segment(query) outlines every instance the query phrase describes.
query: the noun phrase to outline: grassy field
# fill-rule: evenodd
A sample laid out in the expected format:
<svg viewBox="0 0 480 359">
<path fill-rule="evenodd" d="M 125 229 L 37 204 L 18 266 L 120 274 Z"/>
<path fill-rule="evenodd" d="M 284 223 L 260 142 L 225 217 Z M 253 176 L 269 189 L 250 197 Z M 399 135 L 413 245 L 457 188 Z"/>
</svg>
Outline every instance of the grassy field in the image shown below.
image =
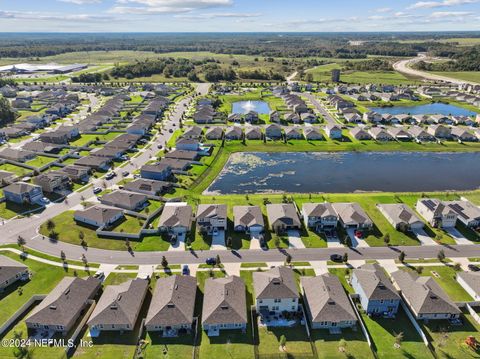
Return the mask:
<svg viewBox="0 0 480 359">
<path fill-rule="evenodd" d="M 478 71 L 466 71 L 462 72 L 432 72 L 432 73 L 437 75 L 444 76 L 460 80 L 475 82 L 480 83 L 480 72 Z"/>
<path fill-rule="evenodd" d="M 22 167 L 14 165 L 7 163 L 5 163 L 0 165 L 0 170 L 5 171 L 13 172 L 14 173 L 18 176 L 21 177 L 28 173 L 32 171 L 32 170 Z"/>
<path fill-rule="evenodd" d="M 331 334 L 326 330 L 312 330 L 311 337 L 315 344 L 319 359 L 329 359 L 343 356 L 348 357 L 353 357 L 357 359 L 362 359 L 373 358 L 372 352 L 360 328 L 357 328 L 356 332 L 350 329 L 343 329 L 341 334 Z M 345 351 L 341 353 L 339 347 L 341 339 L 346 341 Z"/>
</svg>

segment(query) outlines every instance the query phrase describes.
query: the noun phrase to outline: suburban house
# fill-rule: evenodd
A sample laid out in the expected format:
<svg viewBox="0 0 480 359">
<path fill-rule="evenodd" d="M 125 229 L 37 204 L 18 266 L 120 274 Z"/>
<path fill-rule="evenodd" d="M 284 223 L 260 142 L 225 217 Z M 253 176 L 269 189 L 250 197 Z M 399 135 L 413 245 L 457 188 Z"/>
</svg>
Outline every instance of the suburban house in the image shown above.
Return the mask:
<svg viewBox="0 0 480 359">
<path fill-rule="evenodd" d="M 230 140 L 238 140 L 242 139 L 243 131 L 242 133 L 242 128 L 238 126 L 231 126 L 225 130 L 225 134 L 224 135 L 225 139 Z"/>
<path fill-rule="evenodd" d="M 475 135 L 468 131 L 464 128 L 458 127 L 453 127 L 451 130 L 451 134 L 452 138 L 458 140 L 466 142 L 472 142 L 477 140 Z"/>
<path fill-rule="evenodd" d="M 284 129 L 285 135 L 285 137 L 287 140 L 292 139 L 303 139 L 303 133 L 300 127 L 288 127 Z"/>
<path fill-rule="evenodd" d="M 183 333 L 189 333 L 192 329 L 197 287 L 197 282 L 195 277 L 187 276 L 174 275 L 163 278 L 158 278 L 153 296 L 148 311 L 145 322 L 146 331 L 153 332 L 161 331 L 164 337 L 173 337 Z"/>
<path fill-rule="evenodd" d="M 172 173 L 172 170 L 170 166 L 165 164 L 162 164 L 158 163 L 160 164 L 150 165 L 143 165 L 140 169 L 140 173 L 142 178 L 146 178 L 147 179 L 163 181 L 168 180 Z"/>
<path fill-rule="evenodd" d="M 194 151 L 180 150 L 176 149 L 172 151 L 165 154 L 165 158 L 171 158 L 184 160 L 195 161 L 200 157 L 200 155 L 198 151 Z"/>
<path fill-rule="evenodd" d="M 146 195 L 137 193 L 120 190 L 116 190 L 105 194 L 99 198 L 100 202 L 105 205 L 110 206 L 121 208 L 132 211 L 139 211 L 148 205 L 148 198 Z"/>
<path fill-rule="evenodd" d="M 34 183 L 42 188 L 43 191 L 49 193 L 56 192 L 60 192 L 64 190 L 68 190 L 71 189 L 71 181 L 69 177 L 64 173 L 60 171 L 50 171 L 39 175 L 34 178 Z"/>
<path fill-rule="evenodd" d="M 364 228 L 369 229 L 373 227 L 373 222 L 366 213 L 357 202 L 352 203 L 332 203 L 333 208 L 337 215 L 343 228 Z"/>
<path fill-rule="evenodd" d="M 459 200 L 455 201 L 444 201 L 443 203 L 447 206 L 457 214 L 457 219 L 461 222 L 468 227 L 476 228 L 480 226 L 480 208 L 467 200 Z"/>
<path fill-rule="evenodd" d="M 17 176 L 12 172 L 0 170 L 0 186 L 4 186 L 13 183 Z"/>
<path fill-rule="evenodd" d="M 356 326 L 357 322 L 357 318 L 350 301 L 338 277 L 333 274 L 328 273 L 314 277 L 300 277 L 301 284 L 306 311 L 307 316 L 313 329 L 327 329 L 332 333 L 339 333 L 342 328 L 351 328 Z"/>
<path fill-rule="evenodd" d="M 329 137 L 332 139 L 341 139 L 342 137 L 342 130 L 340 126 L 332 124 L 327 124 L 324 129 L 328 137 Z"/>
<path fill-rule="evenodd" d="M 450 319 L 458 318 L 462 312 L 459 309 L 434 279 L 429 276 L 420 276 L 416 273 L 399 270 L 391 274 L 395 286 L 400 290 L 401 295 L 413 314 L 417 320 L 422 320 L 427 321 L 431 320 Z"/>
<path fill-rule="evenodd" d="M 388 129 L 388 133 L 395 139 L 399 141 L 408 141 L 412 139 L 412 137 L 410 133 L 409 133 L 407 129 L 400 127 L 391 127 Z"/>
<path fill-rule="evenodd" d="M 74 217 L 75 221 L 96 227 L 110 227 L 119 220 L 124 218 L 124 211 L 116 208 L 114 208 L 95 205 L 83 210 L 76 210 L 74 213 Z"/>
<path fill-rule="evenodd" d="M 64 336 L 72 329 L 77 320 L 84 312 L 98 292 L 101 287 L 101 282 L 98 278 L 88 277 L 84 279 L 77 277 L 64 277 L 50 293 L 35 307 L 31 313 L 25 320 L 27 328 L 40 331 L 51 331 L 59 333 Z"/>
<path fill-rule="evenodd" d="M 475 301 L 480 301 L 480 272 L 458 272 L 456 275 L 456 280 Z"/>
<path fill-rule="evenodd" d="M 217 230 L 227 230 L 227 205 L 223 204 L 200 204 L 197 209 L 197 213 L 196 220 L 200 230 L 209 234 L 213 233 Z"/>
<path fill-rule="evenodd" d="M 436 228 L 451 228 L 455 227 L 458 215 L 451 207 L 446 205 L 441 201 L 437 199 L 430 199 L 419 199 L 416 204 L 416 209 L 419 214 L 432 226 Z"/>
<path fill-rule="evenodd" d="M 157 196 L 163 193 L 170 188 L 171 188 L 172 184 L 171 182 L 159 181 L 139 178 L 129 182 L 125 183 L 123 186 L 125 190 L 132 192 L 140 193 L 151 196 Z"/>
<path fill-rule="evenodd" d="M 202 328 L 206 331 L 208 336 L 219 336 L 222 329 L 239 329 L 245 332 L 248 319 L 247 315 L 246 292 L 244 280 L 237 276 L 230 276 L 223 278 L 207 278 L 205 282 L 204 291 L 204 296 L 202 312 Z"/>
<path fill-rule="evenodd" d="M 180 150 L 193 151 L 199 151 L 201 148 L 201 143 L 196 139 L 183 138 L 179 138 L 176 142 L 176 149 Z"/>
<path fill-rule="evenodd" d="M 331 203 L 327 202 L 322 203 L 304 203 L 302 207 L 302 214 L 305 226 L 316 231 L 320 231 L 326 228 L 336 228 L 338 221 L 338 217 Z"/>
<path fill-rule="evenodd" d="M 280 116 L 278 112 L 276 111 L 270 111 L 269 116 L 270 122 L 275 123 L 279 123 L 280 121 Z"/>
<path fill-rule="evenodd" d="M 27 266 L 8 257 L 0 255 L 0 294 L 7 287 L 12 284 L 19 280 L 25 281 L 29 279 L 29 269 Z"/>
<path fill-rule="evenodd" d="M 372 136 L 366 131 L 362 128 L 357 126 L 349 130 L 351 136 L 356 139 L 360 141 L 363 140 L 371 140 L 372 138 Z"/>
<path fill-rule="evenodd" d="M 29 160 L 34 159 L 37 155 L 36 153 L 19 149 L 9 148 L 8 147 L 3 149 L 0 152 L 0 158 L 18 162 L 25 162 Z"/>
<path fill-rule="evenodd" d="M 199 140 L 202 136 L 203 131 L 202 127 L 198 126 L 191 126 L 193 127 L 188 127 L 182 135 L 181 138 L 186 139 L 192 139 Z"/>
<path fill-rule="evenodd" d="M 185 171 L 189 169 L 192 165 L 192 161 L 173 158 L 161 158 L 161 160 L 155 164 L 157 164 L 166 165 L 170 167 L 171 167 L 172 172 L 175 173 L 175 171 Z"/>
<path fill-rule="evenodd" d="M 394 138 L 388 131 L 381 127 L 371 127 L 368 132 L 372 137 L 374 139 L 377 141 L 392 141 L 395 139 Z"/>
<path fill-rule="evenodd" d="M 255 301 L 256 311 L 264 318 L 275 315 L 281 315 L 286 312 L 291 312 L 296 313 L 299 309 L 299 295 L 296 281 L 293 270 L 289 267 L 279 266 L 264 272 L 253 272 L 253 285 L 255 296 Z"/>
<path fill-rule="evenodd" d="M 409 231 L 418 229 L 422 229 L 424 225 L 423 221 L 416 215 L 414 211 L 404 204 L 377 204 L 377 207 L 379 210 L 392 225 L 395 229 L 400 230 L 405 230 Z"/>
<path fill-rule="evenodd" d="M 270 227 L 273 231 L 277 232 L 283 232 L 290 229 L 301 229 L 301 224 L 295 205 L 291 203 L 284 203 L 282 204 L 267 204 L 266 208 L 267 210 L 267 215 Z"/>
<path fill-rule="evenodd" d="M 211 128 L 210 128 L 206 131 L 205 138 L 209 140 L 221 140 L 223 137 L 223 129 L 219 127 L 213 127 Z"/>
<path fill-rule="evenodd" d="M 291 123 L 298 124 L 301 122 L 301 118 L 298 114 L 293 112 L 289 112 L 284 114 L 284 120 L 287 122 Z"/>
<path fill-rule="evenodd" d="M 147 279 L 136 278 L 117 285 L 110 285 L 106 286 L 87 323 L 89 327 L 92 336 L 98 335 L 100 331 L 104 330 L 109 331 L 132 331 L 135 327 L 141 309 L 148 290 L 149 282 Z"/>
<path fill-rule="evenodd" d="M 324 139 L 323 135 L 318 128 L 311 126 L 313 127 L 305 127 L 303 131 L 304 135 L 306 140 L 322 140 Z"/>
<path fill-rule="evenodd" d="M 92 155 L 88 155 L 90 156 L 83 157 L 76 161 L 75 162 L 74 164 L 78 166 L 83 166 L 88 167 L 92 170 L 94 170 L 107 171 L 110 167 L 111 159 L 106 157 L 101 157 Z"/>
<path fill-rule="evenodd" d="M 90 152 L 92 156 L 100 157 L 104 157 L 108 158 L 112 160 L 116 160 L 120 159 L 125 152 L 125 150 L 120 148 L 112 147 L 105 147 L 97 149 L 96 149 Z"/>
<path fill-rule="evenodd" d="M 380 123 L 383 119 L 382 115 L 381 114 L 376 112 L 371 111 L 369 112 L 364 113 L 363 118 L 363 119 L 365 122 L 376 123 Z"/>
<path fill-rule="evenodd" d="M 357 294 L 359 295 L 362 306 L 368 315 L 374 315 L 393 316 L 397 313 L 401 298 L 392 284 L 381 266 L 377 264 L 365 264 L 356 269 L 354 269 L 352 273 L 351 284 Z"/>
<path fill-rule="evenodd" d="M 165 232 L 173 235 L 182 237 L 186 235 L 190 231 L 193 217 L 192 212 L 192 207 L 182 202 L 166 202 L 161 215 L 159 221 L 158 227 L 161 232 Z"/>
<path fill-rule="evenodd" d="M 263 138 L 263 134 L 261 128 L 257 126 L 250 126 L 245 128 L 245 138 L 249 140 L 260 140 Z"/>
<path fill-rule="evenodd" d="M 84 183 L 89 181 L 90 175 L 90 169 L 86 167 L 73 165 L 68 165 L 58 170 L 61 172 L 65 173 L 72 181 L 77 182 Z"/>
<path fill-rule="evenodd" d="M 302 113 L 300 116 L 301 120 L 305 123 L 309 123 L 311 124 L 317 122 L 317 118 L 314 114 L 307 112 L 306 113 Z"/>
<path fill-rule="evenodd" d="M 282 129 L 279 125 L 275 124 L 270 124 L 265 127 L 265 135 L 267 139 L 281 139 L 282 137 Z"/>
<path fill-rule="evenodd" d="M 261 233 L 264 229 L 264 221 L 262 212 L 259 206 L 233 206 L 234 228 L 235 231 L 251 233 Z"/>
<path fill-rule="evenodd" d="M 424 128 L 417 126 L 413 126 L 408 129 L 408 131 L 413 138 L 419 141 L 427 142 L 430 141 L 435 141 L 435 136 L 434 136 L 427 132 Z"/>
<path fill-rule="evenodd" d="M 430 125 L 432 126 L 428 126 L 427 132 L 431 135 L 437 138 L 446 139 L 450 138 L 451 136 L 451 129 L 445 126 L 441 125 Z"/>
<path fill-rule="evenodd" d="M 43 197 L 43 192 L 41 187 L 37 185 L 33 185 L 28 183 L 22 182 L 15 182 L 3 188 L 4 196 L 7 202 L 12 202 L 23 205 L 24 204 L 38 204 L 42 201 Z"/>
</svg>

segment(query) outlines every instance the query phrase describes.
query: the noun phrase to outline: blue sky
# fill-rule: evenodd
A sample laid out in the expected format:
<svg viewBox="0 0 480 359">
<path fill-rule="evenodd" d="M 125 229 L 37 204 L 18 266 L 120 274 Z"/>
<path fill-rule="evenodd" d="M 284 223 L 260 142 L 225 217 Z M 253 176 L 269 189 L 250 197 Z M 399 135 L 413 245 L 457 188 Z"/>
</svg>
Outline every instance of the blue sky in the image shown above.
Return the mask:
<svg viewBox="0 0 480 359">
<path fill-rule="evenodd" d="M 82 32 L 108 31 L 115 32 L 196 32 L 203 31 L 207 32 L 282 31 L 417 31 L 480 30 L 480 0 L 426 0 L 422 1 L 408 0 L 327 0 L 131 0 L 0 0 L 0 32 L 22 31 Z"/>
</svg>

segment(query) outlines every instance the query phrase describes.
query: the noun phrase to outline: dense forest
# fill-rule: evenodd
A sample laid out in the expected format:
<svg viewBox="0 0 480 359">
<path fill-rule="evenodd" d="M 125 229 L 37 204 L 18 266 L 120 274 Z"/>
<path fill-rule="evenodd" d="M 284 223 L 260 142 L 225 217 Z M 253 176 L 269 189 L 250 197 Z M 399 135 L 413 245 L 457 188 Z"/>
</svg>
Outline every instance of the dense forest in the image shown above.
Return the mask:
<svg viewBox="0 0 480 359">
<path fill-rule="evenodd" d="M 15 112 L 12 109 L 8 100 L 7 99 L 0 96 L 0 125 L 4 125 L 6 124 L 14 121 L 16 116 Z"/>
<path fill-rule="evenodd" d="M 454 53 L 449 56 L 451 60 L 444 62 L 435 63 L 431 63 L 423 61 L 419 61 L 415 66 L 418 70 L 433 71 L 480 71 L 480 46 L 476 46 L 474 47 L 468 48 L 458 53 Z"/>
<path fill-rule="evenodd" d="M 319 57 L 352 59 L 365 58 L 369 55 L 394 56 L 413 56 L 420 52 L 451 53 L 456 47 L 449 44 L 443 44 L 429 40 L 425 42 L 405 43 L 397 42 L 402 39 L 418 39 L 431 38 L 440 34 L 413 33 L 407 34 L 364 33 L 360 34 L 348 33 L 301 33 L 297 34 L 289 33 L 284 34 L 276 33 L 237 33 L 227 34 L 215 33 L 181 34 L 177 33 L 157 34 L 126 34 L 10 34 L 0 37 L 0 58 L 8 57 L 19 58 L 35 58 L 72 52 L 91 51 L 134 50 L 162 53 L 181 51 L 197 52 L 202 51 L 208 51 L 225 54 L 240 54 L 265 56 L 298 58 L 303 57 Z M 460 33 L 451 34 L 445 33 L 444 36 L 461 36 Z M 351 46 L 350 41 L 361 40 L 356 44 Z M 476 36 L 471 34 L 463 36 Z"/>
<path fill-rule="evenodd" d="M 383 59 L 371 59 L 373 60 L 359 61 L 354 62 L 346 61 L 344 64 L 344 69 L 348 70 L 365 71 L 392 71 L 393 67 L 391 61 Z"/>
</svg>

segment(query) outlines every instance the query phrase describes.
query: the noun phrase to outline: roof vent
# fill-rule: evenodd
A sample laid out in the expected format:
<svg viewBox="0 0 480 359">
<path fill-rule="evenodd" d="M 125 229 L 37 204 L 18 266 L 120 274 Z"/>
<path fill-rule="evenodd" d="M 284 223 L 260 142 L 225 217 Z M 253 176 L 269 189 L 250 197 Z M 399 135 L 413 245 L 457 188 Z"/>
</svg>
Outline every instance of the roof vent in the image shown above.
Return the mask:
<svg viewBox="0 0 480 359">
<path fill-rule="evenodd" d="M 229 308 L 230 307 L 226 305 L 222 305 L 221 308 L 223 310 L 228 310 Z"/>
<path fill-rule="evenodd" d="M 49 309 L 54 310 L 58 309 L 57 308 L 57 306 L 55 305 L 51 305 L 50 304 Z"/>
</svg>

